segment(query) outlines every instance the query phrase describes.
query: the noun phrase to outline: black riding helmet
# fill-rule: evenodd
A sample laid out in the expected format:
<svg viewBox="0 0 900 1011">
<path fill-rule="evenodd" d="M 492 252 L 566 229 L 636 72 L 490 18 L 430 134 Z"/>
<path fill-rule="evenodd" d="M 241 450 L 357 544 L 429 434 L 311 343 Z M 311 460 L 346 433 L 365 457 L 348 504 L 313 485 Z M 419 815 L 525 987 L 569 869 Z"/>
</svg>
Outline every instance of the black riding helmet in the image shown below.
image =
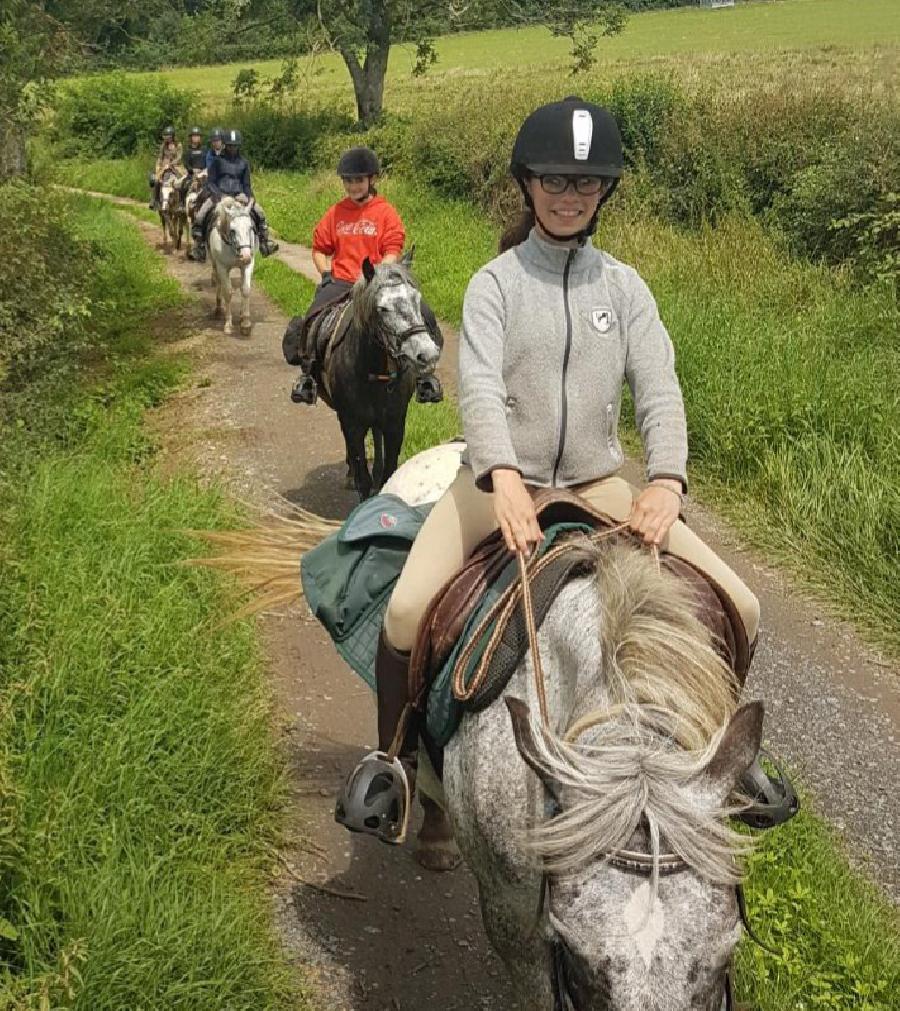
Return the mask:
<svg viewBox="0 0 900 1011">
<path fill-rule="evenodd" d="M 341 177 L 368 176 L 380 175 L 381 169 L 380 163 L 376 153 L 369 148 L 361 146 L 352 148 L 343 153 L 337 165 L 337 175 Z"/>
<path fill-rule="evenodd" d="M 223 139 L 226 146 L 233 146 L 239 149 L 242 143 L 242 137 L 240 131 L 232 129 L 225 131 Z"/>
<path fill-rule="evenodd" d="M 176 134 L 175 128 L 171 125 L 165 127 L 162 131 L 162 137 L 165 139 L 170 139 L 175 138 Z"/>
<path fill-rule="evenodd" d="M 529 208 L 534 211 L 525 182 L 528 177 L 552 174 L 604 177 L 612 182 L 599 201 L 597 211 L 586 229 L 574 236 L 558 236 L 551 232 L 541 223 L 543 230 L 554 239 L 585 238 L 595 231 L 600 208 L 613 193 L 624 171 L 624 158 L 620 133 L 614 118 L 608 109 L 572 96 L 561 101 L 541 106 L 529 115 L 519 129 L 511 154 L 510 171 L 519 184 Z"/>
<path fill-rule="evenodd" d="M 224 140 L 224 130 L 220 127 L 215 127 L 210 131 L 209 138 L 210 143 L 215 140 Z"/>
<path fill-rule="evenodd" d="M 202 137 L 203 130 L 197 125 L 191 127 L 188 133 L 189 136 L 197 135 Z"/>
</svg>

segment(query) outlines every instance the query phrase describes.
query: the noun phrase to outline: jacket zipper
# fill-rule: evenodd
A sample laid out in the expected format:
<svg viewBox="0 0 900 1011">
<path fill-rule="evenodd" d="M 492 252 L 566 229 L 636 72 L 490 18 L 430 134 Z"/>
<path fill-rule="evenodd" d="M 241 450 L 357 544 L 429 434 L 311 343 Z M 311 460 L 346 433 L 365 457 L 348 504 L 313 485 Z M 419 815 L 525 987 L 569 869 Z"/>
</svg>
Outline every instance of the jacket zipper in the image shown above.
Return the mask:
<svg viewBox="0 0 900 1011">
<path fill-rule="evenodd" d="M 566 341 L 562 372 L 561 395 L 561 420 L 558 451 L 553 471 L 552 484 L 555 488 L 557 484 L 558 473 L 565 447 L 567 420 L 567 389 L 566 385 L 567 371 L 570 357 L 573 334 L 572 319 L 568 294 L 568 287 L 570 267 L 575 255 L 575 250 L 569 250 L 563 276 L 563 291 L 566 325 Z"/>
</svg>

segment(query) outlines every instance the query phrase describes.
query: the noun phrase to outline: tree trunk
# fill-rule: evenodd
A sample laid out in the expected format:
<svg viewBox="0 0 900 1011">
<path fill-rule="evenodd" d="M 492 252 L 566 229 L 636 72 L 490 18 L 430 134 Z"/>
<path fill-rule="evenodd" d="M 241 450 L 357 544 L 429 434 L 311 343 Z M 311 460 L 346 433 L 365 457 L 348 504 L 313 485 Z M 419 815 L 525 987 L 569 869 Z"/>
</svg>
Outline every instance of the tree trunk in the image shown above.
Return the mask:
<svg viewBox="0 0 900 1011">
<path fill-rule="evenodd" d="M 354 50 L 347 48 L 339 49 L 352 78 L 357 106 L 358 119 L 361 125 L 369 127 L 382 115 L 384 86 L 391 41 L 391 23 L 385 0 L 376 0 L 372 3 L 367 32 L 364 61 L 360 65 L 359 56 Z"/>
<path fill-rule="evenodd" d="M 27 167 L 26 146 L 26 139 L 24 130 L 16 124 L 0 121 L 0 183 L 11 176 L 24 175 Z"/>
</svg>

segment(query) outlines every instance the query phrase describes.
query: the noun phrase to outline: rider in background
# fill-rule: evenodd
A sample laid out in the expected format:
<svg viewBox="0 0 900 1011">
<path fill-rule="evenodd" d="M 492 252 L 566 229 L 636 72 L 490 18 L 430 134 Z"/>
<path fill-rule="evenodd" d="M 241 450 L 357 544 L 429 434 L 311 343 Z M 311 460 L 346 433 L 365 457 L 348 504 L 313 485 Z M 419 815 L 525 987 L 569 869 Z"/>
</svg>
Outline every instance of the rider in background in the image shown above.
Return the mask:
<svg viewBox="0 0 900 1011">
<path fill-rule="evenodd" d="M 315 364 L 315 349 L 308 346 L 307 336 L 313 319 L 324 307 L 346 297 L 362 273 L 363 262 L 367 257 L 372 264 L 397 262 L 401 256 L 405 240 L 405 230 L 398 212 L 375 188 L 381 169 L 377 155 L 368 147 L 354 147 L 343 153 L 337 167 L 337 174 L 342 180 L 346 197 L 330 207 L 315 226 L 312 243 L 313 261 L 321 279 L 305 318 L 297 357 L 289 359 L 291 364 L 300 364 L 302 372 L 291 393 L 292 401 L 313 405 L 317 398 L 317 384 L 311 373 Z M 432 375 L 417 380 L 417 398 L 423 402 L 439 401 L 442 397 L 439 381 Z M 422 310 L 426 324 L 436 336 L 440 335 L 433 312 L 423 301 Z"/>
<path fill-rule="evenodd" d="M 177 140 L 174 126 L 166 126 L 162 132 L 162 138 L 154 169 L 149 175 L 148 181 L 151 192 L 151 196 L 148 207 L 152 210 L 157 210 L 159 206 L 159 182 L 166 169 L 172 168 L 181 176 L 185 173 L 182 164 L 182 145 Z"/>
<path fill-rule="evenodd" d="M 752 650 L 759 623 L 759 602 L 738 576 L 678 518 L 687 486 L 687 426 L 672 344 L 648 287 L 635 271 L 592 243 L 602 205 L 611 197 L 625 168 L 618 126 L 608 110 L 574 97 L 536 109 L 522 124 L 514 145 L 510 168 L 527 204 L 522 220 L 504 236 L 503 252 L 474 275 L 465 294 L 459 353 L 459 408 L 468 451 L 454 483 L 431 511 L 417 536 L 387 608 L 376 660 L 379 752 L 369 756 L 351 773 L 338 801 L 336 817 L 349 827 L 396 843 L 398 836 L 369 816 L 376 789 L 388 796 L 412 798 L 416 775 L 419 714 L 410 709 L 408 669 L 420 623 L 430 602 L 484 538 L 499 529 L 509 550 L 527 553 L 543 539 L 532 494 L 537 487 L 566 487 L 630 530 L 647 545 L 665 550 L 709 576 L 732 600 Z M 632 392 L 637 425 L 643 440 L 648 484 L 640 491 L 616 475 L 625 460 L 617 435 L 624 383 Z M 407 718 L 396 764 L 384 760 L 405 713 Z M 407 808 L 392 825 L 406 823 Z"/>
<path fill-rule="evenodd" d="M 209 137 L 209 145 L 206 151 L 205 158 L 205 169 L 209 170 L 214 159 L 222 153 L 224 146 L 225 131 L 220 127 L 214 127 L 211 131 Z"/>
<path fill-rule="evenodd" d="M 225 133 L 223 152 L 212 159 L 207 178 L 206 187 L 210 194 L 195 218 L 192 233 L 195 244 L 188 257 L 202 263 L 206 258 L 206 222 L 213 207 L 223 196 L 243 197 L 248 201 L 252 201 L 251 210 L 258 236 L 260 253 L 264 256 L 272 255 L 280 247 L 269 237 L 267 220 L 260 204 L 253 198 L 249 162 L 240 154 L 241 136 L 239 131 L 231 130 Z"/>
<path fill-rule="evenodd" d="M 188 147 L 184 150 L 183 165 L 190 175 L 198 171 L 206 170 L 206 151 L 203 146 L 203 135 L 200 126 L 193 126 L 190 130 L 189 134 Z"/>
</svg>

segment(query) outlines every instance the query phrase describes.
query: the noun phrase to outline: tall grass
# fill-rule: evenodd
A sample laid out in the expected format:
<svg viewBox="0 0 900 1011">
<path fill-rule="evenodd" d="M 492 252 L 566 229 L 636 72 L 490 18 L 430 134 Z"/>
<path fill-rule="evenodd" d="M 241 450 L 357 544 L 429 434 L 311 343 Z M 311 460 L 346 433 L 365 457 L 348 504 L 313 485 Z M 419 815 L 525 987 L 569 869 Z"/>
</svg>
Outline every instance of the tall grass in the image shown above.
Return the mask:
<svg viewBox="0 0 900 1011">
<path fill-rule="evenodd" d="M 93 324 L 96 341 L 90 386 L 46 387 L 32 398 L 32 413 L 5 433 L 0 486 L 4 578 L 0 586 L 0 774 L 4 820 L 0 841 L 0 1008 L 72 1007 L 89 1011 L 132 1009 L 272 1009 L 298 1006 L 271 928 L 265 885 L 268 846 L 275 838 L 281 794 L 256 643 L 248 626 L 215 627 L 230 603 L 208 573 L 183 568 L 178 561 L 197 550 L 180 530 L 233 524 L 236 518 L 223 499 L 187 478 L 165 481 L 152 472 L 153 445 L 143 427 L 143 413 L 177 383 L 180 369 L 169 357 L 151 358 L 154 315 L 180 306 L 183 297 L 132 224 L 93 200 L 81 203 L 80 227 L 99 251 Z"/>
</svg>

